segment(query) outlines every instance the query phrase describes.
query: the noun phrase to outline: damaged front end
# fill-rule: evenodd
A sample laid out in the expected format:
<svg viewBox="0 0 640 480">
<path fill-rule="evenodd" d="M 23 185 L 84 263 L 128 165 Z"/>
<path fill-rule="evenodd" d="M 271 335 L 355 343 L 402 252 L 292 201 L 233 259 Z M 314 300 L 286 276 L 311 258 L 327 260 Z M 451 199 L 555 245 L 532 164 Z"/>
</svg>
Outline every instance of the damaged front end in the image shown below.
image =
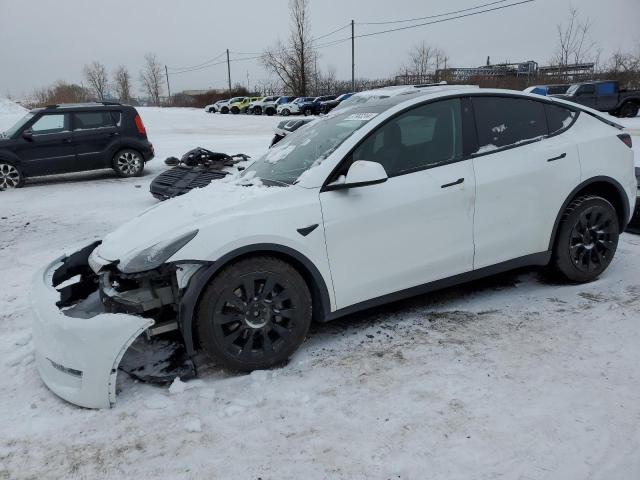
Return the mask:
<svg viewBox="0 0 640 480">
<path fill-rule="evenodd" d="M 87 408 L 106 408 L 115 405 L 117 370 L 121 369 L 137 379 L 158 382 L 169 382 L 177 375 L 183 377 L 195 376 L 195 367 L 185 351 L 177 321 L 180 292 L 200 265 L 180 265 L 164 264 L 157 268 L 143 273 L 125 274 L 117 270 L 113 262 L 102 261 L 94 252 L 100 242 L 96 242 L 70 255 L 58 258 L 37 274 L 32 297 L 34 313 L 33 329 L 37 368 L 45 384 L 55 393 L 67 401 Z"/>
</svg>

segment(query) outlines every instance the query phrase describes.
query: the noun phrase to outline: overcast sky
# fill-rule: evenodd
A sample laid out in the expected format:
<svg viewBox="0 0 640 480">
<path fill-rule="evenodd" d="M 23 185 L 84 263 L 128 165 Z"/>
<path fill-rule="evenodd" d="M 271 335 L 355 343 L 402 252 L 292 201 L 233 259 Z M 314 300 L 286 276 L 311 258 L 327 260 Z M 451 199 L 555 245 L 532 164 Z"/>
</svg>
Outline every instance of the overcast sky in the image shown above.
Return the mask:
<svg viewBox="0 0 640 480">
<path fill-rule="evenodd" d="M 59 79 L 74 82 L 82 82 L 82 65 L 95 60 L 103 62 L 111 73 L 120 63 L 130 68 L 136 81 L 145 52 L 155 52 L 162 63 L 172 67 L 188 67 L 202 63 L 228 49 L 237 52 L 257 52 L 287 36 L 289 25 L 287 0 L 241 0 L 225 1 L 203 0 L 176 1 L 158 0 L 0 0 L 0 93 L 20 98 L 37 87 L 47 85 Z M 535 60 L 542 64 L 551 58 L 556 44 L 556 24 L 567 16 L 571 4 L 570 0 L 537 0 L 532 3 L 439 24 L 365 38 L 356 39 L 356 76 L 381 78 L 395 73 L 402 64 L 411 45 L 424 41 L 444 49 L 450 58 L 452 66 L 475 66 L 483 64 L 489 55 L 492 62 Z M 351 22 L 378 22 L 433 15 L 489 3 L 484 0 L 310 0 L 311 31 L 314 36 L 321 36 Z M 630 50 L 640 42 L 640 0 L 572 0 L 583 16 L 593 20 L 592 36 L 606 55 L 618 49 Z M 226 83 L 226 65 L 218 66 L 171 77 L 172 90 L 224 87 Z M 350 42 L 320 49 L 319 68 L 334 67 L 339 78 L 350 78 Z M 251 86 L 267 75 L 256 59 L 232 64 L 232 81 L 247 84 L 247 75 Z M 391 28 L 398 25 L 356 26 L 356 34 Z M 346 29 L 321 41 L 337 40 L 350 35 Z"/>
</svg>

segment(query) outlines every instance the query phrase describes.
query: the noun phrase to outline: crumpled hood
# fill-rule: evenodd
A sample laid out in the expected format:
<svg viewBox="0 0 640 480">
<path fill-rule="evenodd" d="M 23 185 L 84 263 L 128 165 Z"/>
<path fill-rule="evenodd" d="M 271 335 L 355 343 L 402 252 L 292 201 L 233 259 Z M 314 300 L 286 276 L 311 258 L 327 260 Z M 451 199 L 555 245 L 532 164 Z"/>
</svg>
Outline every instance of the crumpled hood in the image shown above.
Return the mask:
<svg viewBox="0 0 640 480">
<path fill-rule="evenodd" d="M 286 188 L 264 186 L 257 180 L 253 186 L 242 186 L 236 178 L 229 181 L 225 179 L 175 198 L 167 200 L 150 208 L 127 222 L 114 231 L 105 236 L 98 250 L 99 256 L 108 261 L 118 260 L 133 252 L 137 252 L 163 241 L 169 240 L 198 229 L 203 225 L 216 221 L 222 221 L 226 217 L 248 212 L 256 212 L 264 204 L 263 197 L 281 192 Z"/>
</svg>

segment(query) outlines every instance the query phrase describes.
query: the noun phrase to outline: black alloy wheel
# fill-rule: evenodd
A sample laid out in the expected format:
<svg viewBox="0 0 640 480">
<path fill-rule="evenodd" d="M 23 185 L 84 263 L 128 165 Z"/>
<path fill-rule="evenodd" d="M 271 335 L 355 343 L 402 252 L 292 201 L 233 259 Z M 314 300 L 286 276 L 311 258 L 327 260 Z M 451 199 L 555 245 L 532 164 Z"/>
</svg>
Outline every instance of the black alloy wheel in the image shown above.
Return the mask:
<svg viewBox="0 0 640 480">
<path fill-rule="evenodd" d="M 285 361 L 303 341 L 311 321 L 311 297 L 305 281 L 291 265 L 272 257 L 255 257 L 241 261 L 226 268 L 214 279 L 205 292 L 198 311 L 196 325 L 199 339 L 206 352 L 223 366 L 236 370 L 245 371 L 268 368 Z"/>
<path fill-rule="evenodd" d="M 576 282 L 587 282 L 595 279 L 606 269 L 612 260 L 617 248 L 620 229 L 616 210 L 609 201 L 601 197 L 595 196 L 583 196 L 573 201 L 566 210 L 561 220 L 552 259 L 552 266 L 556 272 L 568 280 Z"/>
</svg>

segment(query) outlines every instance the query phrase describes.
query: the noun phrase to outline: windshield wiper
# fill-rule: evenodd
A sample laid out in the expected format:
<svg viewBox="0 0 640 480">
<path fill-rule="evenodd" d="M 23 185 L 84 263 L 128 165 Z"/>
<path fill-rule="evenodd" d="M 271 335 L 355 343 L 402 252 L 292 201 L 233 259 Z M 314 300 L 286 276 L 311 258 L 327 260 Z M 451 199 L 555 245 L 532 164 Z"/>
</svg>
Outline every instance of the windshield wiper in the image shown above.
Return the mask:
<svg viewBox="0 0 640 480">
<path fill-rule="evenodd" d="M 271 183 L 282 186 L 289 186 L 292 184 L 282 181 L 270 179 L 266 179 L 260 178 L 263 184 Z"/>
</svg>

